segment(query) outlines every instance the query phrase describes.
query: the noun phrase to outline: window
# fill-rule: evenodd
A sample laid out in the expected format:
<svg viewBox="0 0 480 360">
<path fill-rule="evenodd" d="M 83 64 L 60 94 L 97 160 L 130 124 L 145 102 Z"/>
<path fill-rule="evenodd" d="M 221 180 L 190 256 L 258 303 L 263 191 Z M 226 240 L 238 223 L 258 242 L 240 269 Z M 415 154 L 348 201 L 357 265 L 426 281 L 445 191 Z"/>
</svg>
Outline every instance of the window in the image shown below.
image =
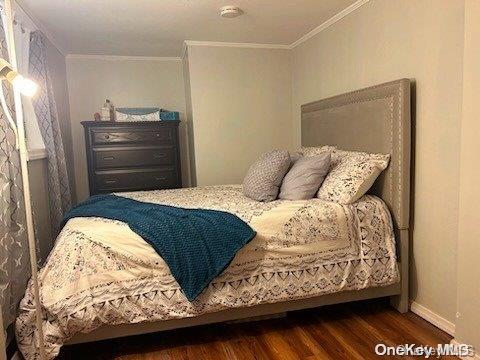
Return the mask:
<svg viewBox="0 0 480 360">
<path fill-rule="evenodd" d="M 15 46 L 17 55 L 17 62 L 19 73 L 28 76 L 29 70 L 30 33 L 36 30 L 36 26 L 24 12 L 14 3 L 15 9 L 14 16 L 15 20 L 13 25 Z M 26 97 L 22 96 L 22 102 L 24 114 L 25 129 L 28 149 L 35 158 L 45 156 L 45 146 L 41 134 L 31 99 Z M 6 20 L 3 8 L 3 1 L 0 1 L 2 20 L 4 28 L 6 28 L 5 23 Z"/>
</svg>

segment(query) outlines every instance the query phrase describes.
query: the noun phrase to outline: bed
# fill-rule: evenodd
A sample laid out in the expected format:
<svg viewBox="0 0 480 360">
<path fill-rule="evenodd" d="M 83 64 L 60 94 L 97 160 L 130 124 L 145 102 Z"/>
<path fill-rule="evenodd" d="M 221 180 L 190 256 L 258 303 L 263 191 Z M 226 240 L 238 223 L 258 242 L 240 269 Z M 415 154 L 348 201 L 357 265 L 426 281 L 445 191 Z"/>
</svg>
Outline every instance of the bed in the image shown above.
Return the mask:
<svg viewBox="0 0 480 360">
<path fill-rule="evenodd" d="M 62 344 L 85 342 L 216 322 L 266 315 L 328 304 L 387 296 L 391 296 L 393 305 L 403 312 L 408 310 L 408 287 L 410 143 L 410 82 L 404 79 L 307 104 L 302 106 L 302 146 L 329 144 L 343 149 L 392 154 L 390 165 L 377 181 L 370 193 L 349 206 L 320 200 L 257 202 L 243 196 L 240 185 L 233 185 L 146 192 L 123 193 L 118 195 L 140 201 L 190 208 L 200 208 L 226 211 L 236 215 L 257 231 L 256 237 L 238 253 L 227 269 L 211 283 L 199 297 L 191 302 L 185 298 L 161 257 L 123 222 L 99 218 L 76 218 L 69 221 L 60 234 L 45 267 L 40 272 L 42 305 L 44 312 L 44 338 L 49 359 L 57 355 Z M 37 358 L 35 331 L 35 314 L 30 285 L 21 304 L 16 326 L 17 342 L 26 359 Z"/>
</svg>

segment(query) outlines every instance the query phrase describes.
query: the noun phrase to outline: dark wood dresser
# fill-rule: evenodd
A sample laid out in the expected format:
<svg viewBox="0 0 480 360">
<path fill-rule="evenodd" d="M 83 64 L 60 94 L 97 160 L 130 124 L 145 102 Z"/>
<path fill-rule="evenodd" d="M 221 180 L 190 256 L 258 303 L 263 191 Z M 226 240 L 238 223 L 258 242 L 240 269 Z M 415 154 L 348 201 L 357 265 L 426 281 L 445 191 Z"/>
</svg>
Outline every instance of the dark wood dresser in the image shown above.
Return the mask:
<svg viewBox="0 0 480 360">
<path fill-rule="evenodd" d="M 85 132 L 86 150 L 90 191 L 91 195 L 114 192 L 144 190 L 181 188 L 181 176 L 178 131 L 179 121 L 137 122 L 112 122 L 86 121 L 82 122 Z"/>
</svg>

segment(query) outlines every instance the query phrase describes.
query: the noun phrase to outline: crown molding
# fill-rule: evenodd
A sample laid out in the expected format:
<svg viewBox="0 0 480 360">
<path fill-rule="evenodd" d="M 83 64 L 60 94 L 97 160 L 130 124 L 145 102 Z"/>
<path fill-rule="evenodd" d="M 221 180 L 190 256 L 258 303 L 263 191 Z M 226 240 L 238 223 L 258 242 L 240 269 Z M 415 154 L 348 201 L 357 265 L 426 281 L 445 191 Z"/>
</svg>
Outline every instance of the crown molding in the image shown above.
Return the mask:
<svg viewBox="0 0 480 360">
<path fill-rule="evenodd" d="M 244 48 L 271 49 L 291 50 L 323 31 L 370 1 L 371 0 L 358 0 L 330 18 L 291 44 L 270 44 L 248 43 L 222 42 L 184 40 L 180 57 L 159 57 L 137 56 L 100 55 L 68 54 L 64 50 L 50 33 L 46 29 L 21 3 L 21 1 L 17 0 L 17 2 L 20 7 L 32 21 L 45 35 L 59 51 L 69 59 L 92 59 L 114 61 L 129 60 L 182 61 L 187 53 L 188 46 L 200 46 L 221 47 Z"/>
<path fill-rule="evenodd" d="M 226 47 L 249 48 L 276 49 L 281 49 L 290 50 L 308 40 L 334 24 L 370 1 L 371 0 L 357 0 L 357 1 L 336 14 L 291 44 L 290 45 L 278 44 L 268 44 L 246 43 L 218 42 L 185 40 L 182 49 L 181 58 L 184 59 L 188 46 L 207 46 Z"/>
<path fill-rule="evenodd" d="M 202 41 L 195 41 L 187 40 L 183 43 L 187 46 L 185 47 L 192 46 L 199 46 L 222 47 L 246 48 L 276 49 L 281 49 L 286 50 L 290 49 L 290 45 L 278 44 L 270 44 L 248 43 L 222 42 Z"/>
<path fill-rule="evenodd" d="M 117 61 L 133 61 L 131 60 L 138 61 L 180 61 L 183 60 L 179 57 L 162 57 L 140 56 L 131 56 L 113 55 L 109 55 L 75 54 L 67 54 L 66 57 L 68 59 L 86 59 L 94 60 Z"/>
<path fill-rule="evenodd" d="M 331 26 L 359 8 L 371 0 L 357 0 L 357 1 L 333 16 L 314 29 L 309 32 L 296 41 L 289 45 L 289 48 L 292 49 L 308 40 L 321 32 Z"/>
<path fill-rule="evenodd" d="M 24 2 L 20 0 L 16 0 L 15 3 L 25 14 L 37 28 L 38 30 L 42 32 L 45 36 L 64 57 L 67 53 L 63 47 L 61 46 L 59 42 L 46 28 L 32 13 L 23 3 Z"/>
</svg>

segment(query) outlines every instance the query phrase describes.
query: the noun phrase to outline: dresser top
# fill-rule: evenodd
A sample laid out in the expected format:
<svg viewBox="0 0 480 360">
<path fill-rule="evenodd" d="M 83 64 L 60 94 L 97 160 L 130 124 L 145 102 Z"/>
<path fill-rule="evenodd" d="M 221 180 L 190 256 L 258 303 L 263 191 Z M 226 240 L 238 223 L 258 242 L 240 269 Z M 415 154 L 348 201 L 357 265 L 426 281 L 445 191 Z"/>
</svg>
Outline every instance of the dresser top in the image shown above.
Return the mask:
<svg viewBox="0 0 480 360">
<path fill-rule="evenodd" d="M 92 127 L 113 126 L 127 126 L 125 127 L 132 126 L 144 125 L 157 126 L 167 126 L 178 125 L 181 121 L 173 120 L 162 120 L 158 121 L 138 121 L 126 122 L 104 121 L 82 121 L 81 124 L 85 127 Z"/>
</svg>

